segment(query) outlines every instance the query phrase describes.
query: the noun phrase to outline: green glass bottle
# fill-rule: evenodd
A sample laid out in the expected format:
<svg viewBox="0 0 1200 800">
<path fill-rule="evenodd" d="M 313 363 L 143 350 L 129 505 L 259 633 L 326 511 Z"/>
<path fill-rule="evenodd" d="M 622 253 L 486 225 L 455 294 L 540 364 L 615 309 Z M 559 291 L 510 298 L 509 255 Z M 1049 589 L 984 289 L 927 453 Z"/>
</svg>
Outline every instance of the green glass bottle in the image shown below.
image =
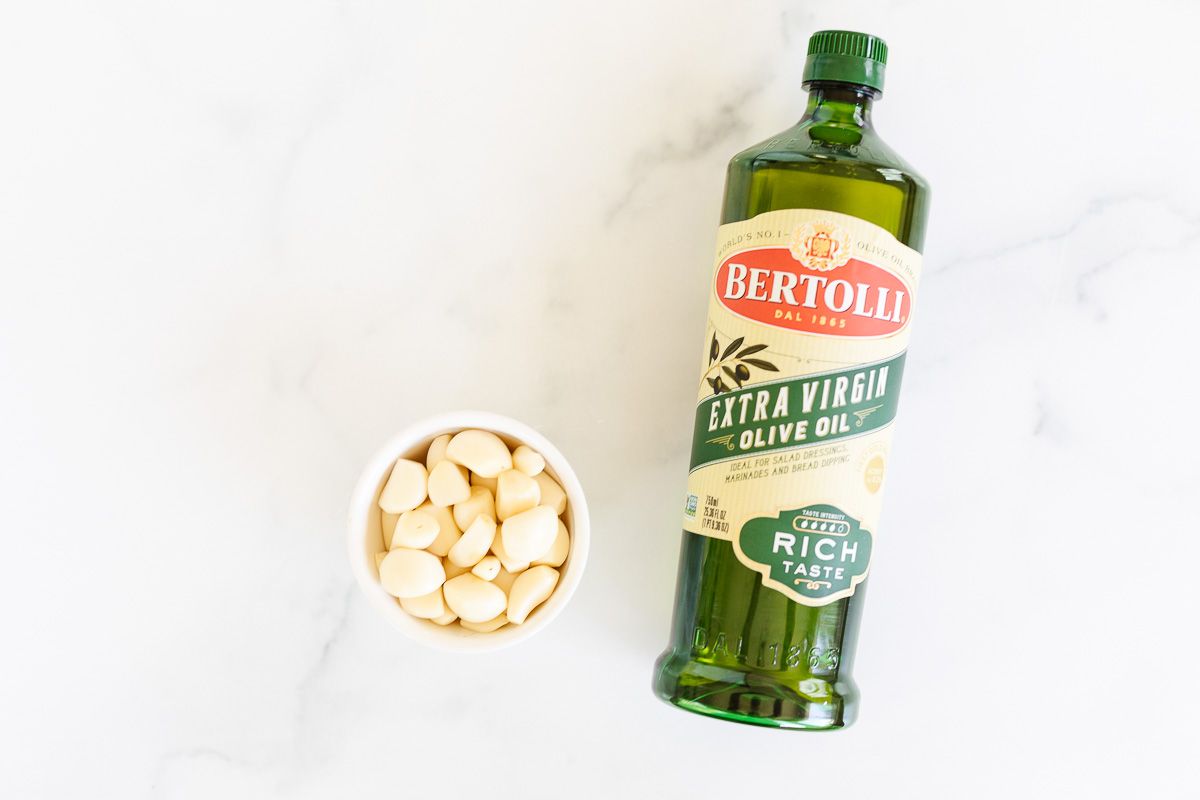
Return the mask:
<svg viewBox="0 0 1200 800">
<path fill-rule="evenodd" d="M 855 718 L 859 695 L 852 677 L 853 658 L 916 290 L 929 200 L 928 184 L 882 141 L 872 125 L 872 104 L 881 94 L 888 47 L 879 37 L 846 31 L 821 31 L 811 37 L 803 79 L 810 94 L 804 116 L 794 127 L 735 156 L 729 164 L 701 370 L 671 643 L 655 664 L 654 693 L 671 704 L 707 716 L 782 728 L 822 730 L 842 728 Z"/>
</svg>

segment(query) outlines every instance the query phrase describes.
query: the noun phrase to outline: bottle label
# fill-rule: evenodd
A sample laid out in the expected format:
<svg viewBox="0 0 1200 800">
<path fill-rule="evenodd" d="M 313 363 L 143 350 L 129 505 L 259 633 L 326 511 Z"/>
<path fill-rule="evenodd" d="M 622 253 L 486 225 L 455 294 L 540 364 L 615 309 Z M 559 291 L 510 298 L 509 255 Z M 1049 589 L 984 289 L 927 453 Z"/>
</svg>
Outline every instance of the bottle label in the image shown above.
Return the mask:
<svg viewBox="0 0 1200 800">
<path fill-rule="evenodd" d="M 873 223 L 840 213 L 806 208 L 769 212 L 719 228 L 705 349 L 701 369 L 683 529 L 731 542 L 739 560 L 762 575 L 763 584 L 804 605 L 820 606 L 851 595 L 867 576 L 878 517 L 922 256 Z"/>
</svg>

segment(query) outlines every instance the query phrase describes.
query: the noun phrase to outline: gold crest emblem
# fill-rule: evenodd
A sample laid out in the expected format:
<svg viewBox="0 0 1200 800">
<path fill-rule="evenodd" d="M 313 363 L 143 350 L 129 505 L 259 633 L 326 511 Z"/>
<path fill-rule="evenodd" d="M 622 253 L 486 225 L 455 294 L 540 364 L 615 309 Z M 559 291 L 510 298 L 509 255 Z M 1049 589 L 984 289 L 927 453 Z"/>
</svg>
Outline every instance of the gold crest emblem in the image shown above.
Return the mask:
<svg viewBox="0 0 1200 800">
<path fill-rule="evenodd" d="M 797 228 L 793 234 L 790 249 L 792 256 L 804 266 L 810 269 L 820 271 L 830 271 L 846 264 L 852 255 L 849 236 L 845 230 L 833 224 L 817 223 L 808 223 Z"/>
</svg>

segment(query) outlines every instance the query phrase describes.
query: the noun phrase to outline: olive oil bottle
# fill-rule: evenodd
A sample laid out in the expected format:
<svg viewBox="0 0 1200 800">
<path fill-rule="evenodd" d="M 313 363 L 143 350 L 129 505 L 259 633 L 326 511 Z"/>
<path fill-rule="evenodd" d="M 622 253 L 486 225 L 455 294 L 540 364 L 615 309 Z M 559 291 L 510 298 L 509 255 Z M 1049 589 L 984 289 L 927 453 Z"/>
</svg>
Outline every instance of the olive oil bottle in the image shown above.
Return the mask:
<svg viewBox="0 0 1200 800">
<path fill-rule="evenodd" d="M 822 30 L 811 37 L 802 81 L 809 94 L 806 112 L 796 126 L 734 157 L 729 166 L 710 294 L 709 316 L 698 380 L 694 433 L 671 642 L 655 665 L 654 690 L 662 699 L 689 711 L 729 720 L 785 728 L 820 730 L 842 728 L 855 718 L 859 694 L 850 673 L 890 452 L 890 443 L 918 283 L 929 194 L 927 183 L 883 142 L 873 127 L 872 105 L 882 94 L 887 50 L 884 40 L 863 33 Z"/>
</svg>

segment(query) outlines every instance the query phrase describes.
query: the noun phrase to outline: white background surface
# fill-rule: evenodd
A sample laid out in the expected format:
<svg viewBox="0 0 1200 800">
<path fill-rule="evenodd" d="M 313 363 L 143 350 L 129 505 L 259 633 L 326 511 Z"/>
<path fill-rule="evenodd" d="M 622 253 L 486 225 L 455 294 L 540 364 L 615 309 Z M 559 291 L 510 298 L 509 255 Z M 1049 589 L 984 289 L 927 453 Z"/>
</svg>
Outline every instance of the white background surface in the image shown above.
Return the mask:
<svg viewBox="0 0 1200 800">
<path fill-rule="evenodd" d="M 1196 797 L 1200 685 L 1196 680 L 1196 317 L 1200 251 L 1195 40 L 1200 11 L 1194 3 L 728 2 L 487 3 L 309 2 L 138 2 L 6 3 L 0 23 L 0 452 L 0 624 L 0 793 L 7 797 L 160 798 L 794 796 L 854 798 Z M 667 638 L 707 278 L 726 159 L 792 123 L 804 107 L 799 78 L 807 35 L 820 27 L 856 27 L 886 36 L 893 50 L 878 128 L 934 185 L 924 284 L 856 674 L 865 696 L 859 725 L 836 735 L 791 734 L 719 723 L 669 709 L 649 693 L 650 665 Z M 384 439 L 417 416 L 455 407 L 485 407 L 535 424 L 571 457 L 594 509 L 589 572 L 567 613 L 534 642 L 490 658 L 442 657 L 401 640 L 360 598 L 345 561 L 344 507 L 361 464 Z"/>
</svg>

